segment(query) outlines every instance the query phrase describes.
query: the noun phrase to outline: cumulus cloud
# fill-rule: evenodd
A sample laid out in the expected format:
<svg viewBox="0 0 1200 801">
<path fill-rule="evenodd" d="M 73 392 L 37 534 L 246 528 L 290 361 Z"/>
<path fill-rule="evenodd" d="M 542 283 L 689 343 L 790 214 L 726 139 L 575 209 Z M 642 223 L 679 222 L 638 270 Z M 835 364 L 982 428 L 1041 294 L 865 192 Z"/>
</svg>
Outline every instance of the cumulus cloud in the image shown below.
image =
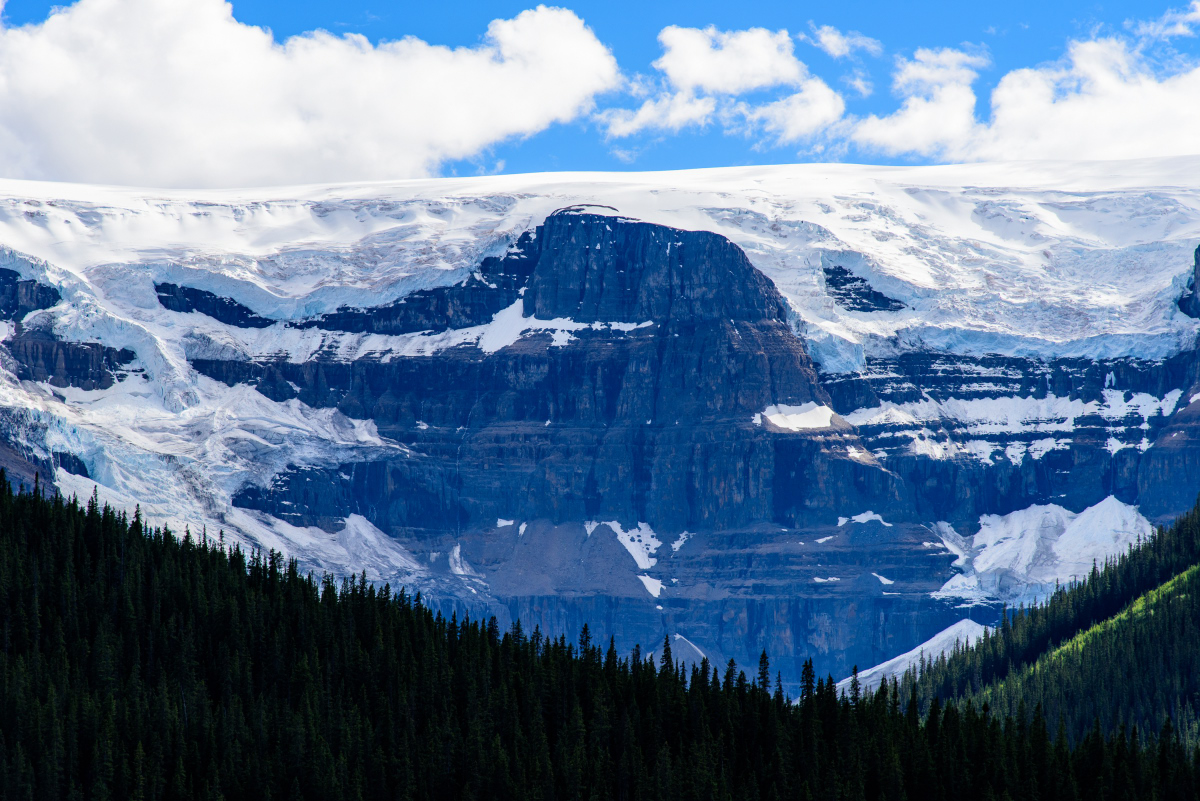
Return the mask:
<svg viewBox="0 0 1200 801">
<path fill-rule="evenodd" d="M 315 32 L 277 43 L 268 31 L 239 23 L 223 0 L 80 0 L 37 25 L 0 29 L 0 171 L 10 177 L 152 185 L 224 186 L 419 176 L 434 173 L 445 160 L 468 158 L 505 139 L 527 135 L 590 112 L 596 95 L 619 85 L 619 70 L 611 53 L 572 11 L 544 6 L 489 24 L 480 46 L 450 49 L 411 38 L 374 45 L 361 36 Z"/>
<path fill-rule="evenodd" d="M 726 132 L 761 138 L 757 145 L 805 144 L 809 152 L 844 152 L 853 145 L 859 152 L 940 161 L 1039 159 L 1119 159 L 1200 153 L 1195 133 L 1200 127 L 1200 61 L 1174 51 L 1172 39 L 1200 35 L 1200 0 L 1191 0 L 1187 7 L 1173 9 L 1150 21 L 1126 23 L 1124 34 L 1068 42 L 1064 57 L 1054 62 L 1012 71 L 1000 76 L 988 94 L 979 94 L 980 76 L 992 63 L 982 48 L 923 48 L 896 60 L 892 84 L 899 106 L 889 113 L 857 117 L 848 111 L 845 98 L 797 59 L 786 31 L 667 28 L 659 35 L 665 52 L 655 64 L 662 77 L 659 92 L 636 109 L 605 112 L 601 118 L 610 136 L 623 137 L 650 130 L 673 132 L 717 121 Z M 857 33 L 810 23 L 811 33 L 798 36 L 839 59 L 859 52 L 882 53 L 881 43 Z M 873 86 L 863 70 L 841 77 L 848 97 L 870 95 Z M 773 89 L 765 99 L 742 94 Z"/>
<path fill-rule="evenodd" d="M 773 137 L 777 144 L 793 144 L 814 137 L 840 120 L 846 110 L 843 98 L 823 81 L 812 78 L 804 81 L 799 91 L 776 101 L 755 106 L 741 104 L 737 109 L 751 128 L 760 128 Z"/>
<path fill-rule="evenodd" d="M 811 21 L 812 35 L 802 37 L 832 57 L 840 59 L 850 55 L 855 50 L 863 50 L 872 55 L 879 56 L 882 52 L 882 44 L 877 40 L 855 31 L 844 33 L 829 25 L 815 26 Z"/>
<path fill-rule="evenodd" d="M 953 161 L 1027 159 L 1118 159 L 1198 153 L 1196 131 L 1200 129 L 1200 67 L 1191 61 L 1166 73 L 1156 70 L 1146 53 L 1134 43 L 1116 37 L 1072 42 L 1062 61 L 1037 68 L 1018 69 L 1003 76 L 990 96 L 990 117 L 981 120 L 975 112 L 976 96 L 971 86 L 984 62 L 979 56 L 953 50 L 919 51 L 911 61 L 900 61 L 894 84 L 903 101 L 900 109 L 889 116 L 862 119 L 852 135 L 857 143 L 890 154 L 909 154 Z"/>
<path fill-rule="evenodd" d="M 912 59 L 898 58 L 893 87 L 904 99 L 900 110 L 882 118 L 872 115 L 858 124 L 853 135 L 858 143 L 874 147 L 890 154 L 911 153 L 931 154 L 952 151 L 964 140 L 969 139 L 975 127 L 975 95 L 971 87 L 979 69 L 989 63 L 984 56 L 947 48 L 935 50 L 922 48 L 917 50 Z"/>
<path fill-rule="evenodd" d="M 608 109 L 596 115 L 609 137 L 621 138 L 652 130 L 676 132 L 688 126 L 705 126 L 719 116 L 728 132 L 752 133 L 761 129 L 782 144 L 792 142 L 816 133 L 841 117 L 845 107 L 842 98 L 822 80 L 810 75 L 805 64 L 795 57 L 793 39 L 786 30 L 770 31 L 760 28 L 724 32 L 712 27 L 702 29 L 669 26 L 661 31 L 659 37 L 664 53 L 653 65 L 662 75 L 666 87 L 656 96 L 643 102 L 639 109 Z M 794 92 L 779 99 L 755 105 L 734 99 L 744 93 L 788 86 Z"/>
<path fill-rule="evenodd" d="M 857 32 L 809 23 L 811 31 L 794 38 L 787 30 L 664 27 L 658 36 L 662 49 L 651 76 L 622 77 L 612 53 L 571 10 L 541 6 L 489 24 L 476 46 L 449 48 L 410 38 L 374 45 L 362 36 L 313 32 L 278 42 L 264 29 L 239 23 L 225 0 L 78 0 L 36 25 L 0 28 L 0 176 L 161 186 L 229 186 L 392 178 L 436 174 L 448 160 L 483 159 L 491 146 L 573 120 L 590 117 L 611 140 L 708 126 L 756 139 L 755 146 L 805 145 L 811 153 L 822 147 L 941 161 L 1110 158 L 1195 154 L 1200 120 L 1200 62 L 1173 50 L 1179 38 L 1200 34 L 1200 0 L 1147 21 L 1127 21 L 1122 34 L 1070 42 L 1061 60 L 1003 74 L 988 95 L 979 94 L 980 73 L 991 65 L 986 53 L 968 48 L 923 48 L 896 60 L 891 84 L 899 103 L 894 111 L 859 118 L 848 112 L 845 97 L 868 96 L 873 87 L 855 54 L 880 55 L 882 44 Z M 849 58 L 853 71 L 840 79 L 845 96 L 810 71 L 793 50 L 798 38 L 837 58 Z M 623 86 L 633 108 L 594 109 L 598 96 Z M 627 146 L 613 155 L 634 159 L 639 148 Z"/>
<path fill-rule="evenodd" d="M 665 53 L 653 64 L 678 91 L 735 94 L 777 85 L 799 83 L 807 73 L 804 65 L 794 56 L 792 39 L 786 30 L 772 32 L 761 28 L 733 31 L 720 31 L 713 27 L 702 29 L 668 26 L 658 36 Z"/>
<path fill-rule="evenodd" d="M 597 118 L 606 128 L 609 136 L 619 138 L 629 136 L 650 128 L 677 132 L 688 125 L 703 125 L 708 122 L 716 108 L 716 101 L 710 97 L 698 97 L 683 92 L 671 94 L 663 94 L 654 99 L 645 101 L 636 111 L 625 109 L 608 109 L 597 114 Z"/>
</svg>

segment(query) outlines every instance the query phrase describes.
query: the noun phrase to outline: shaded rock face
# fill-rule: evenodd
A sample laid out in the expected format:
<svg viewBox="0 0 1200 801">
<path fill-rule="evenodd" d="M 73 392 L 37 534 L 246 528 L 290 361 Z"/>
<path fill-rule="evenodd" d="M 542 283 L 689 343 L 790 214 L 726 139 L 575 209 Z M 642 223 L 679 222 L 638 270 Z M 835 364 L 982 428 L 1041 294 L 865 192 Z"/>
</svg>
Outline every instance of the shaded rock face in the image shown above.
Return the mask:
<svg viewBox="0 0 1200 801">
<path fill-rule="evenodd" d="M 498 601 L 499 618 L 557 632 L 578 632 L 585 622 L 595 637 L 615 637 L 620 648 L 661 644 L 664 632 L 679 633 L 700 647 L 714 664 L 734 658 L 742 665 L 753 665 L 764 648 L 788 685 L 797 682 L 804 659 L 813 658 L 818 670 L 844 676 L 856 665 L 873 665 L 905 643 L 917 643 L 961 618 L 965 613 L 928 595 L 939 587 L 952 559 L 923 545 L 929 533 L 919 526 L 882 525 L 814 527 L 803 531 L 760 525 L 741 530 L 695 534 L 675 548 L 676 541 L 661 546 L 651 573 L 664 583 L 658 597 L 650 598 L 636 573 L 628 569 L 629 557 L 603 524 L 589 533 L 583 527 L 532 522 L 521 532 L 518 524 L 460 537 L 462 559 L 485 578 Z M 991 619 L 993 611 L 977 608 L 974 613 Z"/>
<path fill-rule="evenodd" d="M 112 385 L 116 370 L 134 358 L 133 352 L 115 350 L 96 343 L 59 342 L 49 330 L 27 328 L 21 323 L 29 313 L 56 306 L 61 299 L 61 293 L 54 287 L 32 280 L 22 279 L 16 271 L 0 268 L 0 319 L 14 323 L 11 335 L 0 347 L 0 358 L 6 367 L 23 380 L 44 381 L 58 387 L 74 386 L 89 389 L 105 388 Z M 88 471 L 78 457 L 68 453 L 52 453 L 49 458 L 40 458 L 21 441 L 21 432 L 28 428 L 28 420 L 20 412 L 0 414 L 0 468 L 11 485 L 31 488 L 39 481 L 45 487 L 60 466 L 70 472 L 86 476 Z"/>
<path fill-rule="evenodd" d="M 126 349 L 115 349 L 96 343 L 80 343 L 60 341 L 47 331 L 23 331 L 4 344 L 20 366 L 16 373 L 20 379 L 44 382 L 57 387 L 73 386 L 86 390 L 107 389 L 113 385 L 121 369 L 136 358 L 136 353 Z"/>
<path fill-rule="evenodd" d="M 299 329 L 317 329 L 340 332 L 398 335 L 420 332 L 437 332 L 486 324 L 499 312 L 517 300 L 536 261 L 537 251 L 531 247 L 532 236 L 526 232 L 518 241 L 511 252 L 503 258 L 487 257 L 472 275 L 458 285 L 415 291 L 391 303 L 367 309 L 344 307 L 336 312 L 305 320 L 284 322 L 261 316 L 242 304 L 203 289 L 169 283 L 156 283 L 155 287 L 161 306 L 180 313 L 199 312 L 228 325 L 243 328 L 265 328 L 276 324 Z"/>
<path fill-rule="evenodd" d="M 61 298 L 60 292 L 53 287 L 30 280 L 22 280 L 16 271 L 0 268 L 0 319 L 19 320 L 31 311 L 48 308 L 58 303 Z"/>
<path fill-rule="evenodd" d="M 841 305 L 848 310 L 861 312 L 896 311 L 906 308 L 904 304 L 877 291 L 864 279 L 855 275 L 843 266 L 836 265 L 823 268 L 827 292 Z"/>
<path fill-rule="evenodd" d="M 546 319 L 565 317 L 581 322 L 686 322 L 701 324 L 716 320 L 782 325 L 786 320 L 786 305 L 774 286 L 750 264 L 744 253 L 723 236 L 701 231 L 690 232 L 616 218 L 568 212 L 553 216 L 538 232 L 538 264 L 533 271 L 525 301 L 526 314 Z M 804 356 L 804 367 L 811 371 L 811 363 Z M 815 385 L 815 374 L 807 382 Z"/>
<path fill-rule="evenodd" d="M 125 349 L 114 349 L 98 343 L 78 343 L 59 340 L 49 328 L 26 328 L 21 321 L 31 312 L 52 307 L 60 301 L 61 295 L 56 288 L 31 280 L 21 280 L 17 272 L 0 268 L 0 319 L 16 322 L 14 333 L 4 344 L 8 354 L 16 363 L 16 375 L 22 379 L 49 383 L 57 387 L 75 386 L 84 389 L 105 389 L 112 386 L 117 371 L 135 359 L 137 354 Z"/>
<path fill-rule="evenodd" d="M 1195 318 L 1200 318 L 1200 280 L 1200 245 L 1195 251 L 1193 272 L 1187 288 L 1178 303 L 1180 309 L 1189 316 Z"/>
<path fill-rule="evenodd" d="M 230 325 L 245 328 L 264 328 L 274 324 L 274 320 L 260 316 L 245 306 L 231 299 L 219 296 L 209 291 L 170 283 L 155 283 L 155 290 L 162 306 L 172 311 L 183 313 L 198 312 Z"/>
<path fill-rule="evenodd" d="M 1143 514 L 1153 521 L 1164 525 L 1200 500 L 1200 405 L 1189 403 L 1185 396 L 1183 407 L 1163 426 L 1159 429 L 1151 447 L 1133 463 L 1125 462 L 1119 476 L 1126 493 L 1136 497 Z M 1200 387 L 1200 381 L 1193 380 L 1189 393 L 1196 393 Z"/>
<path fill-rule="evenodd" d="M 298 364 L 196 361 L 196 369 L 228 383 L 248 381 L 276 400 L 295 397 L 312 406 L 335 406 L 349 416 L 374 420 L 380 432 L 408 448 L 402 458 L 280 476 L 272 486 L 247 488 L 236 502 L 306 524 L 360 512 L 385 531 L 459 531 L 505 518 L 575 521 L 609 518 L 675 532 L 689 528 L 730 528 L 783 516 L 793 518 L 830 503 L 845 490 L 843 476 L 881 472 L 844 455 L 857 438 L 839 423 L 806 435 L 776 432 L 755 417 L 772 404 L 828 403 L 803 344 L 788 328 L 784 303 L 774 288 L 729 241 L 708 233 L 682 231 L 601 216 L 571 213 L 555 215 L 483 278 L 504 298 L 520 298 L 525 316 L 595 325 L 572 332 L 571 341 L 556 347 L 551 334 L 532 334 L 490 355 L 468 345 L 427 357 Z M 779 460 L 796 462 L 792 491 L 777 499 L 772 485 Z M 479 286 L 469 283 L 442 291 L 453 298 L 477 292 Z"/>
<path fill-rule="evenodd" d="M 398 335 L 424 331 L 437 332 L 486 324 L 501 310 L 515 303 L 537 260 L 538 253 L 530 234 L 526 233 L 518 241 L 511 252 L 504 257 L 487 257 L 468 279 L 455 286 L 415 291 L 392 303 L 369 309 L 342 308 L 337 312 L 294 324 L 299 328 L 316 328 L 333 331 Z"/>
<path fill-rule="evenodd" d="M 1200 450 L 1196 438 L 1200 412 L 1190 401 L 1200 388 L 1200 360 L 1193 351 L 1162 361 L 1061 359 L 1048 362 L 1003 356 L 972 357 L 922 352 L 870 363 L 861 375 L 824 377 L 834 408 L 854 421 L 862 439 L 903 482 L 918 519 L 949 521 L 961 532 L 974 532 L 982 514 L 1004 514 L 1036 504 L 1055 503 L 1077 512 L 1111 496 L 1137 506 L 1153 522 L 1166 523 L 1192 506 L 1200 492 Z M 904 419 L 907 412 L 926 415 L 918 420 Z M 899 410 L 888 415 L 871 413 L 891 407 Z"/>
<path fill-rule="evenodd" d="M 26 449 L 0 440 L 0 467 L 4 472 L 4 477 L 14 489 L 35 487 L 35 483 L 40 483 L 43 477 L 53 476 L 53 465 L 34 458 Z"/>
</svg>

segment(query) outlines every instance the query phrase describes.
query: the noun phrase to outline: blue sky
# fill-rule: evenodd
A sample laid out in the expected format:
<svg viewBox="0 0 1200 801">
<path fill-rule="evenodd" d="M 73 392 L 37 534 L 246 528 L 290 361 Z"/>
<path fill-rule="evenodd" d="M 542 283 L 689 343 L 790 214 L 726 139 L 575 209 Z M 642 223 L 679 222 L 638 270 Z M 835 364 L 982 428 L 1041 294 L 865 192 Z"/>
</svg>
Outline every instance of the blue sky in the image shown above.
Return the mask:
<svg viewBox="0 0 1200 801">
<path fill-rule="evenodd" d="M 1036 158 L 1126 158 L 1200 152 L 1195 98 L 1200 96 L 1200 3 L 892 2 L 574 2 L 556 17 L 528 2 L 389 3 L 237 0 L 230 18 L 219 0 L 83 0 L 58 10 L 39 0 L 7 0 L 0 51 L 0 84 L 17 87 L 0 92 L 0 170 L 9 176 L 162 185 L 220 185 L 301 181 L 558 170 L 646 170 L 823 160 L 900 163 Z M 523 68 L 488 29 L 493 20 L 523 20 L 510 39 L 536 55 Z M 724 80 L 769 40 L 772 57 L 744 76 Z M 433 47 L 397 55 L 384 44 L 412 36 Z M 365 37 L 350 54 L 338 42 L 351 33 Z M 1005 101 L 994 115 L 992 94 L 1000 85 Z M 664 117 L 669 103 L 681 110 L 679 120 Z M 253 27 L 270 29 L 271 42 Z"/>
</svg>

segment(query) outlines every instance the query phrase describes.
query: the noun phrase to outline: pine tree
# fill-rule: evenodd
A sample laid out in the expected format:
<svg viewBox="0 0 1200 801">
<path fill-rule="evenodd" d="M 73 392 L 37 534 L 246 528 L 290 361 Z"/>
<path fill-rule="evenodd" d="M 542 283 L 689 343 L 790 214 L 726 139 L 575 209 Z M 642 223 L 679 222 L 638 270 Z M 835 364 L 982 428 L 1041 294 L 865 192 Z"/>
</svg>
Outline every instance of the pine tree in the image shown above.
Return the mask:
<svg viewBox="0 0 1200 801">
<path fill-rule="evenodd" d="M 1185 743 L 1190 706 L 1129 698 L 1104 670 L 1142 666 L 1150 674 L 1144 687 L 1184 686 L 1199 653 L 1200 585 L 1181 580 L 1139 608 L 1147 610 L 1105 643 L 1107 663 L 1074 663 L 1075 677 L 1048 672 L 1047 698 L 1027 691 L 1032 716 L 1009 711 L 993 688 L 999 714 L 968 699 L 932 696 L 923 715 L 918 684 L 885 683 L 868 693 L 857 682 L 840 698 L 832 676 L 817 680 L 810 659 L 802 667 L 799 703 L 786 704 L 779 675 L 771 695 L 766 652 L 752 683 L 731 659 L 723 676 L 705 659 L 688 674 L 674 663 L 667 638 L 658 663 L 639 648 L 623 657 L 611 639 L 603 653 L 584 630 L 576 644 L 522 628 L 432 611 L 417 596 L 354 579 L 313 578 L 275 552 L 247 552 L 206 535 L 179 538 L 89 500 L 83 507 L 53 495 L 12 494 L 0 483 L 0 798 L 159 799 L 517 799 L 786 799 L 1103 798 L 1196 799 L 1200 750 Z M 1111 708 L 1127 709 L 1138 720 L 1156 718 L 1150 739 L 1100 721 L 1074 738 L 1063 698 L 1081 698 L 1109 719 Z M 1010 637 L 1044 613 L 1016 609 Z M 1124 587 L 1128 580 L 1101 569 L 1099 579 Z M 1061 721 L 1055 738 L 1048 735 L 1046 719 Z"/>
</svg>

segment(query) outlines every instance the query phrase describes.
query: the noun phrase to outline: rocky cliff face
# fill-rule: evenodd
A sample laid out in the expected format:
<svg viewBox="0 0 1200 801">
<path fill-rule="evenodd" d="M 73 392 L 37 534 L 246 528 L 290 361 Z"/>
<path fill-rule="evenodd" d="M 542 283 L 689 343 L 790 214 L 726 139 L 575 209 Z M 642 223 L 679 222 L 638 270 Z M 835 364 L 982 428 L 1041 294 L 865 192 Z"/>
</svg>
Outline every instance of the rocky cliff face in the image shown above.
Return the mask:
<svg viewBox="0 0 1200 801">
<path fill-rule="evenodd" d="M 812 461 L 829 462 L 820 472 L 842 476 L 879 468 L 847 457 L 848 449 L 861 444 L 846 425 L 835 420 L 802 432 L 781 432 L 761 417 L 773 405 L 826 407 L 828 401 L 801 340 L 788 329 L 784 304 L 774 288 L 728 240 L 702 232 L 686 232 L 608 217 L 570 212 L 553 215 L 495 270 L 511 288 L 490 291 L 519 298 L 497 327 L 525 325 L 521 320 L 562 320 L 566 328 L 529 336 L 492 352 L 485 341 L 409 358 L 260 363 L 197 361 L 197 369 L 226 382 L 252 381 L 266 393 L 374 421 L 382 434 L 407 446 L 403 455 L 385 462 L 342 465 L 317 475 L 311 469 L 241 493 L 238 503 L 275 514 L 288 498 L 286 518 L 301 525 L 362 512 L 384 531 L 471 529 L 505 518 L 572 521 L 617 519 L 632 527 L 643 521 L 658 530 L 725 529 L 775 519 L 777 508 L 793 516 L 832 501 L 836 490 L 828 480 L 775 500 L 772 483 L 780 461 L 797 462 L 788 472 L 814 471 Z M 339 487 L 319 501 L 302 500 L 314 485 Z M 462 295 L 466 287 L 449 287 L 426 296 L 445 307 L 438 295 Z"/>
<path fill-rule="evenodd" d="M 627 195 L 673 225 L 644 222 L 598 206 L 573 206 L 576 188 L 470 199 L 333 200 L 230 211 L 230 231 L 254 231 L 254 241 L 229 254 L 151 242 L 137 258 L 104 253 L 67 273 L 32 257 L 0 253 L 0 414 L 0 465 L 19 476 L 50 475 L 64 493 L 100 494 L 177 527 L 220 529 L 250 546 L 283 549 L 310 568 L 411 586 L 440 608 L 575 636 L 583 624 L 626 649 L 678 636 L 715 662 L 754 664 L 764 648 L 790 684 L 806 657 L 837 677 L 903 652 L 964 617 L 990 623 L 1000 602 L 1028 600 L 1118 551 L 1194 503 L 1200 484 L 1200 366 L 1189 302 L 1194 242 L 1116 243 L 1106 249 L 1020 226 L 1068 212 L 1057 194 L 1034 215 L 991 191 L 960 190 L 959 200 L 906 185 L 886 204 L 873 194 L 823 194 L 808 207 L 732 195 Z M 953 239 L 902 204 L 965 204 L 978 235 Z M 1099 202 L 1106 215 L 1130 203 L 1139 222 L 1159 212 L 1159 192 Z M 265 246 L 275 220 L 292 239 L 310 215 L 319 242 Z M 358 226 L 350 244 L 328 244 L 334 224 Z M 221 204 L 195 212 L 220 229 Z M 80 227 L 104 215 L 81 207 Z M 0 232 L 16 229 L 0 203 Z M 1141 278 L 1118 292 L 1133 264 Z"/>
<path fill-rule="evenodd" d="M 182 313 L 198 312 L 226 324 L 243 328 L 265 328 L 271 326 L 275 321 L 258 315 L 242 304 L 203 289 L 164 282 L 155 284 L 154 288 L 163 307 L 171 311 Z"/>
<path fill-rule="evenodd" d="M 21 279 L 20 274 L 14 270 L 0 268 L 0 319 L 11 320 L 20 320 L 33 311 L 48 308 L 60 301 L 61 295 L 55 288 L 33 280 Z"/>
<path fill-rule="evenodd" d="M 836 525 L 839 510 L 887 507 L 900 521 L 915 517 L 902 481 L 873 457 L 852 427 L 835 415 L 802 340 L 789 327 L 787 306 L 775 288 L 726 238 L 571 209 L 554 214 L 502 258 L 490 260 L 466 281 L 376 309 L 347 309 L 295 326 L 392 333 L 460 331 L 485 324 L 479 339 L 421 355 L 342 359 L 322 354 L 309 361 L 194 359 L 194 368 L 229 385 L 248 383 L 271 399 L 337 409 L 348 417 L 369 420 L 402 449 L 376 460 L 291 468 L 237 493 L 234 504 L 298 525 L 336 530 L 352 514 L 464 574 L 479 576 L 490 602 L 463 605 L 554 630 L 577 630 L 583 623 L 628 645 L 658 641 L 665 620 L 719 654 L 746 655 L 769 646 L 789 675 L 814 648 L 834 671 L 871 660 L 947 613 L 923 595 L 900 599 L 877 576 L 842 583 L 841 571 L 872 564 L 892 575 L 883 578 L 935 590 L 948 574 L 949 557 L 922 545 L 919 526 L 855 525 L 853 535 Z M 533 321 L 553 321 L 548 330 L 514 336 Z"/>
<path fill-rule="evenodd" d="M 248 383 L 273 400 L 336 408 L 348 417 L 369 420 L 403 451 L 374 460 L 290 468 L 238 492 L 235 504 L 291 523 L 333 530 L 353 514 L 482 583 L 492 605 L 465 603 L 467 613 L 483 608 L 557 631 L 591 625 L 628 643 L 652 641 L 664 624 L 740 660 L 766 646 L 790 669 L 811 653 L 833 673 L 873 662 L 938 621 L 954 622 L 957 613 L 927 597 L 949 578 L 952 558 L 926 526 L 936 520 L 970 536 L 984 517 L 1051 503 L 1080 511 L 1113 496 L 1165 520 L 1188 505 L 1187 488 L 1157 478 L 1196 459 L 1185 417 L 1171 414 L 1196 372 L 1190 354 L 1165 362 L 1057 360 L 915 354 L 873 361 L 855 376 L 819 376 L 776 288 L 725 238 L 571 209 L 554 214 L 501 258 L 490 259 L 465 281 L 375 309 L 349 309 L 291 326 L 358 333 L 454 332 L 483 327 L 476 339 L 417 356 L 317 357 L 307 361 L 195 359 L 196 370 L 231 385 Z M 899 304 L 838 272 L 837 301 L 865 311 L 896 311 Z M 550 321 L 545 330 L 514 338 L 530 321 Z M 1149 449 L 1165 435 L 1170 446 Z"/>
<path fill-rule="evenodd" d="M 21 322 L 33 312 L 52 307 L 62 299 L 59 290 L 34 280 L 23 280 L 14 270 L 0 269 L 0 319 L 14 323 L 12 334 L 5 343 L 8 355 L 16 362 L 11 367 L 19 378 L 61 387 L 73 386 L 85 389 L 106 389 L 112 386 L 117 371 L 135 358 L 136 354 L 126 349 L 116 349 L 94 342 L 85 343 L 61 341 L 48 326 L 48 321 L 41 321 L 30 328 Z"/>
<path fill-rule="evenodd" d="M 1200 361 L 1194 351 L 1166 360 L 1040 360 L 998 356 L 972 357 L 916 353 L 896 359 L 872 360 L 863 375 L 827 377 L 823 383 L 835 406 L 890 469 L 905 477 L 918 517 L 948 521 L 963 529 L 977 528 L 980 515 L 1014 512 L 1037 503 L 1058 503 L 1078 511 L 1111 496 L 1140 507 L 1151 520 L 1164 524 L 1193 504 L 1198 490 L 1189 421 L 1196 413 L 1189 400 L 1200 388 Z M 1164 481 L 1167 463 L 1180 468 L 1180 481 Z"/>
<path fill-rule="evenodd" d="M 1187 315 L 1194 318 L 1200 318 L 1200 269 L 1200 247 L 1197 247 L 1194 257 L 1194 266 L 1186 290 L 1179 300 L 1179 308 Z"/>
</svg>

